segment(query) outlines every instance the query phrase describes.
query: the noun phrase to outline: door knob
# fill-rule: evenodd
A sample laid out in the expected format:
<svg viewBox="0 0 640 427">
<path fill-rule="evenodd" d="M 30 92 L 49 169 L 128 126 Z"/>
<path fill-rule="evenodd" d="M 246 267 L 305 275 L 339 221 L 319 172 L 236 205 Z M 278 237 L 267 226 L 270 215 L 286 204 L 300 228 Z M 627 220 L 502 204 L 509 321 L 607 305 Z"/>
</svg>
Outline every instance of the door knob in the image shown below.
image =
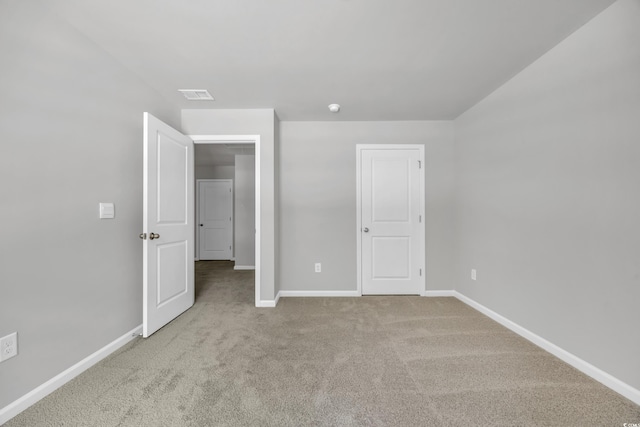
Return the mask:
<svg viewBox="0 0 640 427">
<path fill-rule="evenodd" d="M 139 235 L 140 239 L 145 240 L 147 238 L 147 234 L 146 233 L 142 233 Z"/>
<path fill-rule="evenodd" d="M 160 235 L 152 232 L 151 234 L 150 232 L 149 239 L 152 240 L 160 238 Z"/>
<path fill-rule="evenodd" d="M 202 224 L 198 224 L 202 227 L 204 225 Z"/>
<path fill-rule="evenodd" d="M 366 226 L 363 230 L 363 232 L 367 233 L 368 231 L 369 233 L 369 230 Z"/>
</svg>

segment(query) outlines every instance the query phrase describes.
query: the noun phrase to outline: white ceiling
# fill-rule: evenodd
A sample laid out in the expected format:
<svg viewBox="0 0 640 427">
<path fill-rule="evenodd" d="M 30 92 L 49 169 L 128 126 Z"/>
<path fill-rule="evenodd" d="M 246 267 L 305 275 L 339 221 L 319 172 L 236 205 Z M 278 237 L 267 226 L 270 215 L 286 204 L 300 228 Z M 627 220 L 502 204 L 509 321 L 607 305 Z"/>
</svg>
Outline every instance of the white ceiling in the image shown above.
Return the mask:
<svg viewBox="0 0 640 427">
<path fill-rule="evenodd" d="M 608 0 L 190 0 L 41 0 L 47 5 L 180 108 L 274 108 L 280 120 L 431 120 L 455 118 L 505 82 L 613 2 Z M 177 89 L 209 89 L 216 101 L 185 101 Z M 336 115 L 328 112 L 329 103 L 341 103 L 342 111 Z"/>
</svg>

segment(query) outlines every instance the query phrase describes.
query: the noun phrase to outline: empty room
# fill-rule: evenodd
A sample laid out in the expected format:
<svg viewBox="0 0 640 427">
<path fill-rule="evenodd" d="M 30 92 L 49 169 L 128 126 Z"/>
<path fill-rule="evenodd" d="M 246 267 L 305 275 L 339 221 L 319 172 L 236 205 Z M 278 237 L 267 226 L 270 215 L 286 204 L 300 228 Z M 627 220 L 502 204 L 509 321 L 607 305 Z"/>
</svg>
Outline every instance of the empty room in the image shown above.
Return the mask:
<svg viewBox="0 0 640 427">
<path fill-rule="evenodd" d="M 168 1 L 0 0 L 0 426 L 296 426 L 315 425 L 640 426 L 640 0 L 256 0 Z"/>
</svg>

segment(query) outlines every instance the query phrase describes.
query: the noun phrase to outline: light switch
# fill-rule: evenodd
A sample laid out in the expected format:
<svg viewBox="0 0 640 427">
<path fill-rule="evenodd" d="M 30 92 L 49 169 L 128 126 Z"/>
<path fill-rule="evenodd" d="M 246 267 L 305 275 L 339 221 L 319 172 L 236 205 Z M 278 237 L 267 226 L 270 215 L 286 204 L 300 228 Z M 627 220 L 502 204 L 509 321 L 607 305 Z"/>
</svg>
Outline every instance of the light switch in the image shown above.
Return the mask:
<svg viewBox="0 0 640 427">
<path fill-rule="evenodd" d="M 114 203 L 99 203 L 100 220 L 101 219 L 111 219 L 115 217 L 115 210 Z"/>
</svg>

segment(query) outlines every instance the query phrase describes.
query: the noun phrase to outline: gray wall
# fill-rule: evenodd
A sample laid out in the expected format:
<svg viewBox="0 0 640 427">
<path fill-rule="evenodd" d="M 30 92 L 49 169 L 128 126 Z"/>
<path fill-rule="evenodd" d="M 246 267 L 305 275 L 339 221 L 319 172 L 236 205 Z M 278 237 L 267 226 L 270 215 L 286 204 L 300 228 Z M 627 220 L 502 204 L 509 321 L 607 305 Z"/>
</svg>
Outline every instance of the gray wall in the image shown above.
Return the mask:
<svg viewBox="0 0 640 427">
<path fill-rule="evenodd" d="M 255 155 L 236 155 L 235 158 L 235 219 L 234 223 L 235 233 L 235 241 L 234 245 L 235 253 L 235 266 L 255 266 Z"/>
<path fill-rule="evenodd" d="M 174 126 L 179 126 L 179 112 L 162 108 L 167 103 L 142 81 L 43 6 L 31 2 L 1 1 L 0 6 L 0 209 L 1 236 L 0 255 L 0 336 L 15 331 L 19 333 L 19 356 L 0 364 L 0 408 L 4 407 L 137 326 L 142 321 L 142 246 L 138 236 L 142 228 L 142 111 L 148 111 Z M 115 202 L 116 219 L 98 220 L 98 202 Z"/>
<path fill-rule="evenodd" d="M 421 144 L 425 145 L 426 213 L 426 281 L 428 290 L 451 290 L 453 263 L 453 126 L 452 122 L 280 122 L 280 183 L 281 199 L 280 250 L 281 290 L 294 291 L 356 291 L 356 144 Z M 314 273 L 314 262 L 322 262 L 322 273 Z"/>
<path fill-rule="evenodd" d="M 599 368 L 640 390 L 640 309 L 640 69 L 640 1 L 620 0 L 498 90 L 455 121 L 456 133 L 457 220 L 459 227 L 457 246 L 456 289 L 462 293 Z M 477 268 L 478 280 L 472 283 L 469 278 L 471 268 Z"/>
<path fill-rule="evenodd" d="M 195 179 L 234 179 L 235 173 L 235 166 L 222 165 L 220 166 L 195 166 Z"/>
<path fill-rule="evenodd" d="M 260 300 L 274 300 L 275 296 L 277 271 L 275 250 L 277 246 L 275 230 L 278 200 L 275 188 L 276 178 L 276 172 L 274 167 L 276 148 L 275 130 L 277 123 L 273 109 L 253 109 L 237 110 L 219 109 L 215 110 L 205 109 L 188 109 L 182 111 L 182 132 L 189 135 L 260 135 L 261 153 L 260 161 L 261 223 L 261 255 Z"/>
</svg>

